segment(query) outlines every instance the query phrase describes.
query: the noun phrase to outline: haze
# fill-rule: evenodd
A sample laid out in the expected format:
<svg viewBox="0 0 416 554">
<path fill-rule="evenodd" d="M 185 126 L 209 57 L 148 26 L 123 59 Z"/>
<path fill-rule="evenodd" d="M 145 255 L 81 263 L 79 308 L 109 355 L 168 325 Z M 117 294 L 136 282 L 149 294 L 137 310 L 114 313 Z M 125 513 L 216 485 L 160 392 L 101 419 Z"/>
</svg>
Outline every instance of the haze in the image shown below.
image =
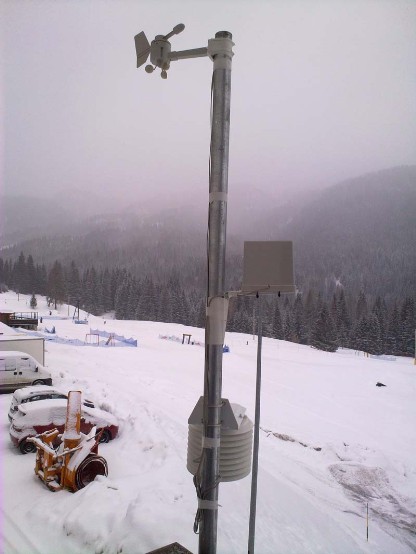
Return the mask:
<svg viewBox="0 0 416 554">
<path fill-rule="evenodd" d="M 143 29 L 150 42 L 156 34 L 166 34 L 180 21 L 186 25 L 185 31 L 171 39 L 173 50 L 201 47 L 220 30 L 231 31 L 234 42 L 229 183 L 230 199 L 243 196 L 251 189 L 277 198 L 326 186 L 347 178 L 393 166 L 416 163 L 416 108 L 415 53 L 416 3 L 412 1 L 270 1 L 187 2 L 82 0 L 77 2 L 40 0 L 33 2 L 7 0 L 2 3 L 3 132 L 2 194 L 70 199 L 81 205 L 97 193 L 114 207 L 149 201 L 159 204 L 208 197 L 209 116 L 212 63 L 208 58 L 173 62 L 166 82 L 161 79 L 157 70 L 150 76 L 136 66 L 133 36 Z"/>
</svg>

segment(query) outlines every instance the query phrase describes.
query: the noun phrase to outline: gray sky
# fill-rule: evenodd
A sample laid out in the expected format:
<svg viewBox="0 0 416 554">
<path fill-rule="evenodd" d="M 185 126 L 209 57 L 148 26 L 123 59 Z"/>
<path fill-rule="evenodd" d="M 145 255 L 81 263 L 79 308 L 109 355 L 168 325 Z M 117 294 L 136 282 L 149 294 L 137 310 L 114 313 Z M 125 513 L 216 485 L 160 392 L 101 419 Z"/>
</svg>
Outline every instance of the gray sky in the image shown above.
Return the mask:
<svg viewBox="0 0 416 554">
<path fill-rule="evenodd" d="M 209 111 L 212 64 L 208 58 L 173 62 L 166 82 L 155 71 L 151 76 L 135 68 L 134 35 L 143 29 L 150 41 L 157 34 L 165 34 L 181 21 L 187 26 L 184 32 L 171 39 L 173 50 L 201 47 L 220 30 L 232 31 L 235 44 L 233 65 L 229 189 L 234 195 L 253 185 L 277 195 L 294 189 L 326 186 L 346 178 L 397 165 L 416 163 L 416 1 L 331 0 L 183 1 L 71 0 L 2 0 L 2 131 L 3 151 L 2 192 L 55 196 L 62 189 L 101 191 L 108 198 L 140 200 L 159 193 L 162 198 L 177 190 L 178 196 L 208 194 Z"/>
</svg>

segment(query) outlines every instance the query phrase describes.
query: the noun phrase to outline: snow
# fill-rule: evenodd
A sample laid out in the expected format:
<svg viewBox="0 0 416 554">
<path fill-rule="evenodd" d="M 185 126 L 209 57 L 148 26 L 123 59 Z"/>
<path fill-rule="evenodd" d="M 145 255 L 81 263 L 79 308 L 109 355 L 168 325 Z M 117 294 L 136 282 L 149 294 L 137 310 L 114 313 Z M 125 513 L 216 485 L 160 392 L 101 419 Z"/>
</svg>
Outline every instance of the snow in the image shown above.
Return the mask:
<svg viewBox="0 0 416 554">
<path fill-rule="evenodd" d="M 416 551 L 416 368 L 409 357 L 388 361 L 366 357 L 345 349 L 329 354 L 304 346 L 263 338 L 262 395 L 256 536 L 256 553 L 404 554 Z M 57 554 L 140 554 L 177 541 L 196 554 L 199 540 L 192 529 L 197 503 L 191 475 L 186 471 L 188 419 L 203 391 L 204 348 L 158 338 L 192 333 L 192 340 L 204 342 L 204 330 L 172 324 L 113 320 L 106 318 L 106 330 L 138 340 L 138 348 L 84 347 L 69 343 L 47 342 L 45 360 L 56 387 L 65 392 L 78 389 L 98 407 L 119 419 L 119 437 L 99 447 L 99 453 L 108 461 L 109 477 L 99 477 L 79 492 L 60 491 L 52 494 L 34 474 L 34 454 L 22 455 L 10 442 L 7 416 L 12 394 L 0 394 L 2 457 L 2 552 Z M 223 361 L 223 397 L 246 407 L 249 418 L 254 419 L 255 376 L 257 343 L 248 335 L 226 333 L 226 343 L 230 348 Z M 251 478 L 219 485 L 218 554 L 239 554 L 247 550 L 248 526 Z M 65 305 L 53 313 L 57 335 L 66 339 L 85 340 L 85 327 L 71 323 Z M 0 309 L 25 310 L 31 298 L 11 292 L 0 294 Z M 88 316 L 92 328 L 103 328 L 103 318 Z M 38 298 L 39 315 L 50 313 L 43 298 Z M 366 506 L 369 502 L 369 542 L 366 538 Z M 379 380 L 387 387 L 375 387 Z"/>
<path fill-rule="evenodd" d="M 56 388 L 45 385 L 36 385 L 32 386 L 28 386 L 17 390 L 13 393 L 14 400 L 15 398 L 16 403 L 21 404 L 22 400 L 35 395 L 46 392 L 49 393 L 55 392 L 57 393 L 61 392 L 56 389 Z"/>
<path fill-rule="evenodd" d="M 77 447 L 79 450 L 73 454 L 68 463 L 67 467 L 69 471 L 74 471 L 75 468 L 79 466 L 82 461 L 90 454 L 92 448 L 95 444 L 95 436 L 97 432 L 97 428 L 93 427 L 87 435 L 80 433 L 80 438 L 83 439 Z"/>
<path fill-rule="evenodd" d="M 14 330 L 2 322 L 0 322 L 0 335 L 3 335 L 8 337 L 13 336 L 17 334 Z M 7 310 L 3 309 L 5 308 L 3 306 L 2 311 L 6 312 Z"/>
<path fill-rule="evenodd" d="M 80 430 L 81 399 L 81 391 L 73 391 L 68 395 L 67 408 L 66 420 L 65 429 L 62 439 L 73 440 L 81 439 Z"/>
</svg>

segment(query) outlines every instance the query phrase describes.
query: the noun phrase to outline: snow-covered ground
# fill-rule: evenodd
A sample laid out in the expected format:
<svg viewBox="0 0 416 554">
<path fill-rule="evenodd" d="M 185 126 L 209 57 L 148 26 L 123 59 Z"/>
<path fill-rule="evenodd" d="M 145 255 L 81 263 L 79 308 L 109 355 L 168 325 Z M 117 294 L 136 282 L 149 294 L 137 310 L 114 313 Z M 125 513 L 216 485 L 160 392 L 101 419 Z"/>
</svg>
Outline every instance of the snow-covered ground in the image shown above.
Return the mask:
<svg viewBox="0 0 416 554">
<path fill-rule="evenodd" d="M 89 326 L 73 324 L 65 305 L 52 313 L 57 319 L 44 319 L 39 329 L 55 327 L 58 338 L 83 340 L 91 327 L 138 339 L 138 347 L 104 346 L 78 346 L 63 342 L 46 342 L 46 364 L 55 385 L 64 390 L 84 390 L 85 396 L 115 415 L 121 424 L 119 438 L 100 447 L 100 453 L 108 460 L 109 478 L 99 478 L 76 494 L 65 491 L 51 493 L 34 474 L 34 455 L 21 455 L 9 441 L 7 413 L 12 395 L 0 394 L 1 419 L 2 523 L 2 552 L 25 554 L 140 554 L 177 541 L 196 554 L 199 541 L 192 528 L 197 504 L 192 479 L 186 468 L 187 420 L 203 389 L 204 347 L 160 339 L 160 335 L 180 336 L 191 332 L 193 341 L 204 341 L 204 330 L 172 324 L 112 320 L 89 316 Z M 256 546 L 256 554 L 329 553 L 337 554 L 362 553 L 405 554 L 416 551 L 416 367 L 411 359 L 386 360 L 369 358 L 344 349 L 332 354 L 281 341 L 264 338 Z M 250 335 L 226 333 L 226 341 L 231 351 L 223 356 L 223 396 L 246 407 L 248 416 L 253 418 L 257 343 Z M 240 554 L 247 551 L 250 486 L 250 476 L 238 482 L 220 484 L 219 497 L 218 554 Z M 0 295 L 0 310 L 29 311 L 29 297 L 9 292 Z M 38 299 L 39 314 L 50 315 L 44 299 Z M 369 537 L 366 541 L 366 503 L 369 507 Z M 376 387 L 379 380 L 388 386 Z"/>
</svg>

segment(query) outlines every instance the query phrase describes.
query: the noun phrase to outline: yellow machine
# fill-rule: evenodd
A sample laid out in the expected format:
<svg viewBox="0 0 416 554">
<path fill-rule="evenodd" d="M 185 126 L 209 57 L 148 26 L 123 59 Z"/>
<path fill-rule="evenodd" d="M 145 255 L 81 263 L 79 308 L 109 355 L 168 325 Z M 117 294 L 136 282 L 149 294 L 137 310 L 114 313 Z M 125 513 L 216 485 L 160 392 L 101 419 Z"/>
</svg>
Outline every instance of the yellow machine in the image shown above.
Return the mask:
<svg viewBox="0 0 416 554">
<path fill-rule="evenodd" d="M 84 487 L 99 475 L 107 476 L 108 468 L 106 460 L 98 454 L 98 445 L 101 434 L 96 432 L 96 427 L 92 428 L 88 436 L 80 432 L 81 406 L 81 391 L 70 391 L 68 397 L 65 431 L 62 436 L 62 441 L 58 448 L 54 449 L 53 445 L 59 436 L 59 432 L 56 428 L 26 440 L 34 443 L 37 447 L 35 473 L 51 491 L 56 491 L 64 488 L 74 492 Z"/>
</svg>

